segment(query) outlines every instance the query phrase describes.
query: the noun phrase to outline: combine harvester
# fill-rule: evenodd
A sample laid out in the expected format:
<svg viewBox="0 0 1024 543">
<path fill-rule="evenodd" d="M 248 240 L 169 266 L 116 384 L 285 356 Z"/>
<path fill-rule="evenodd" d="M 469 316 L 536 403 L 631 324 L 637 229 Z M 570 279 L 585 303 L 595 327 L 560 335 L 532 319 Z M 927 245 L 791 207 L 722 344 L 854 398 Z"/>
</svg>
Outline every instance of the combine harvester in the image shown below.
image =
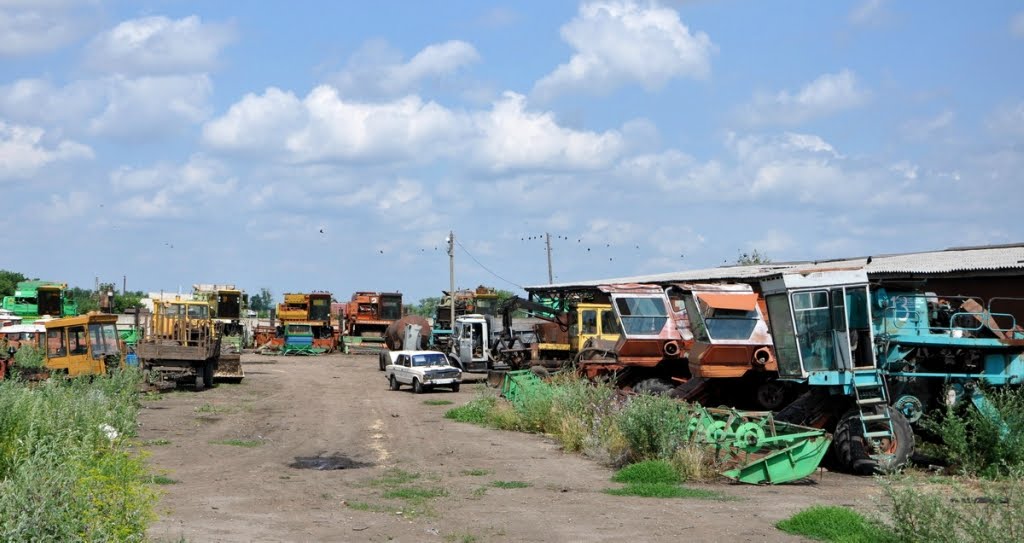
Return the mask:
<svg viewBox="0 0 1024 543">
<path fill-rule="evenodd" d="M 257 327 L 255 337 L 258 354 L 271 351 L 286 355 L 317 355 L 335 351 L 339 345 L 331 321 L 331 293 L 318 291 L 309 294 L 291 293 L 284 294 L 284 302 L 277 306 L 276 314 L 279 324 L 268 328 Z"/>
<path fill-rule="evenodd" d="M 995 297 L 986 304 L 980 298 L 965 296 L 938 296 L 913 287 L 870 285 L 864 270 L 784 274 L 763 282 L 761 288 L 768 307 L 780 378 L 803 385 L 807 391 L 780 412 L 778 418 L 795 423 L 835 428 L 835 456 L 842 469 L 861 474 L 892 471 L 905 466 L 914 450 L 913 426 L 926 412 L 969 401 L 983 413 L 998 416 L 996 411 L 986 399 L 982 389 L 1021 385 L 1024 380 L 1024 331 L 1013 314 L 999 309 L 1021 300 Z"/>
<path fill-rule="evenodd" d="M 817 470 L 831 443 L 831 437 L 823 430 L 777 421 L 771 412 L 739 411 L 725 408 L 711 409 L 695 404 L 687 404 L 680 416 L 687 425 L 685 441 L 699 445 L 709 451 L 716 467 L 722 475 L 738 482 L 750 484 L 782 484 L 807 478 Z M 552 396 L 559 393 L 557 388 L 543 381 L 531 370 L 520 370 L 506 373 L 501 392 L 514 405 L 520 405 L 536 395 Z"/>
<path fill-rule="evenodd" d="M 221 353 L 213 380 L 238 383 L 245 377 L 241 362 L 242 347 L 247 343 L 246 330 L 241 320 L 243 306 L 247 303 L 247 296 L 233 285 L 203 284 L 194 284 L 193 289 L 193 299 L 208 302 L 211 317 L 216 324 L 217 330 L 221 336 L 220 341 Z"/>
<path fill-rule="evenodd" d="M 385 336 L 388 326 L 402 317 L 402 293 L 355 292 L 344 308 L 344 321 L 341 328 L 343 350 L 346 354 L 378 353 L 385 349 Z"/>
<path fill-rule="evenodd" d="M 73 316 L 77 315 L 78 311 L 77 304 L 67 296 L 67 284 L 47 281 L 21 281 L 16 284 L 14 296 L 5 296 L 2 301 L 2 308 L 14 315 L 21 318 L 23 323 L 30 323 L 45 315 L 54 318 Z"/>
</svg>

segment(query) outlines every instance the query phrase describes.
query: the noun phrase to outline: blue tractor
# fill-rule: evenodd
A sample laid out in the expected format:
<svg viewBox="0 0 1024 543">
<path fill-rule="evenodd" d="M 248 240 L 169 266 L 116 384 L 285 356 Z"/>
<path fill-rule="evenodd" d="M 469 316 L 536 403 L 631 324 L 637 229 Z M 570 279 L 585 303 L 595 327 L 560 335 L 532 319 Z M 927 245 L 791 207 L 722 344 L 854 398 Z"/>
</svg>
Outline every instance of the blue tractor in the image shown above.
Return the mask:
<svg viewBox="0 0 1024 543">
<path fill-rule="evenodd" d="M 1019 301 L 1005 298 L 984 302 L 975 297 L 940 297 L 912 286 L 870 285 L 864 270 L 841 270 L 822 272 L 785 274 L 763 281 L 760 287 L 767 304 L 781 379 L 805 384 L 808 391 L 779 413 L 780 420 L 826 428 L 834 424 L 834 457 L 842 469 L 861 474 L 892 471 L 905 465 L 914 451 L 914 424 L 929 410 L 967 400 L 986 413 L 995 414 L 982 393 L 984 388 L 1018 385 L 1024 380 L 1024 333 L 1011 313 L 997 310 Z"/>
</svg>

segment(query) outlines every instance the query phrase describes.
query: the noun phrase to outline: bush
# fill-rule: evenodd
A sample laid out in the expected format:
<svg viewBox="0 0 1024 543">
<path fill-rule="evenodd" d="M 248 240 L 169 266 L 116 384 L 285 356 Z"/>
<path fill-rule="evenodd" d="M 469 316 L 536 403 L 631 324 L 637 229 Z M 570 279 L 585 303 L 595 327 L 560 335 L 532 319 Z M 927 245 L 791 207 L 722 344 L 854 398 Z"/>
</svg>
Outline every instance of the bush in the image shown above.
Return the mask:
<svg viewBox="0 0 1024 543">
<path fill-rule="evenodd" d="M 45 352 L 41 349 L 33 345 L 25 343 L 14 353 L 14 363 L 17 368 L 36 369 L 44 367 L 45 363 Z"/>
<path fill-rule="evenodd" d="M 152 510 L 156 497 L 146 482 L 146 472 L 141 458 L 128 452 L 125 436 L 134 436 L 137 410 L 136 391 L 141 377 L 136 369 L 92 379 L 50 380 L 32 387 L 13 381 L 0 382 L 0 541 L 60 540 L 137 541 L 144 539 L 146 527 L 153 517 Z"/>
<path fill-rule="evenodd" d="M 630 399 L 618 417 L 618 425 L 628 445 L 632 460 L 639 460 L 660 458 L 664 459 L 671 458 L 679 447 L 687 441 L 687 427 L 686 422 L 688 409 L 686 404 L 671 398 L 661 396 L 639 395 Z"/>
<path fill-rule="evenodd" d="M 881 523 L 870 520 L 850 509 L 834 506 L 814 506 L 776 524 L 776 527 L 785 532 L 825 541 L 841 543 L 876 543 L 901 541 Z"/>
<path fill-rule="evenodd" d="M 986 391 L 985 395 L 991 408 L 987 414 L 967 401 L 927 418 L 924 423 L 925 429 L 937 435 L 942 443 L 936 450 L 947 461 L 965 474 L 993 478 L 1004 477 L 1014 472 L 1024 472 L 1024 389 Z"/>
<path fill-rule="evenodd" d="M 935 490 L 921 490 L 920 485 L 909 483 L 890 483 L 885 485 L 886 494 L 891 499 L 893 508 L 892 517 L 893 530 L 900 541 L 957 542 L 981 543 L 998 542 L 1014 542 L 1024 540 L 1024 480 L 1017 474 L 1000 481 L 980 481 L 974 489 L 960 484 Z"/>
</svg>

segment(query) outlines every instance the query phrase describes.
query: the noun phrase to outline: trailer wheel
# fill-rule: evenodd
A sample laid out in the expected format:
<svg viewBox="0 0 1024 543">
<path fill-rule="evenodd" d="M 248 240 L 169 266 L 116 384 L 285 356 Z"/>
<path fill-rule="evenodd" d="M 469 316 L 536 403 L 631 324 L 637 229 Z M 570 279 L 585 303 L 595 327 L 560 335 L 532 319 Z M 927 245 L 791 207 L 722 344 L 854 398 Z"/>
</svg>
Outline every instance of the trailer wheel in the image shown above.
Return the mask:
<svg viewBox="0 0 1024 543">
<path fill-rule="evenodd" d="M 424 392 L 424 388 L 421 382 L 416 378 L 414 378 L 413 383 L 413 389 L 414 393 L 418 394 L 422 394 Z"/>
<path fill-rule="evenodd" d="M 880 442 L 880 450 L 875 450 L 870 441 L 865 439 L 859 412 L 855 409 L 846 412 L 837 424 L 833 444 L 835 455 L 840 468 L 854 474 L 865 475 L 880 473 L 891 473 L 905 466 L 914 450 L 914 435 L 910 424 L 900 412 L 889 406 L 883 406 L 891 419 L 894 436 L 892 440 L 885 439 Z M 867 423 L 869 431 L 878 427 L 885 422 Z"/>
<path fill-rule="evenodd" d="M 657 396 L 665 396 L 669 394 L 674 387 L 673 382 L 660 378 L 650 378 L 641 381 L 633 386 L 633 391 L 638 394 L 645 394 Z"/>
<path fill-rule="evenodd" d="M 392 375 L 389 380 L 389 382 L 390 390 L 395 391 L 399 390 L 401 385 L 399 383 L 394 375 Z"/>
</svg>

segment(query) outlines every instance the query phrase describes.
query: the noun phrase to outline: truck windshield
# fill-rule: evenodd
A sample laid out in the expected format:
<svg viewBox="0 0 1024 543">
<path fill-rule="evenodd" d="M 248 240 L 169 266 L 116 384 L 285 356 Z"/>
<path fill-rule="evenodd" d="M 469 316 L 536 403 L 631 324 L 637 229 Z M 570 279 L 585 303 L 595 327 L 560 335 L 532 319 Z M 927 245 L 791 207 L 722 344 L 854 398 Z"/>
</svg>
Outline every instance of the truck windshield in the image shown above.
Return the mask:
<svg viewBox="0 0 1024 543">
<path fill-rule="evenodd" d="M 209 314 L 209 306 L 204 304 L 193 304 L 187 306 L 187 314 L 189 318 L 194 319 L 204 319 L 208 318 Z"/>
<path fill-rule="evenodd" d="M 92 358 L 97 359 L 110 355 L 119 355 L 119 342 L 117 332 L 114 324 L 89 324 L 89 333 L 92 350 Z"/>
<path fill-rule="evenodd" d="M 446 355 L 439 353 L 431 353 L 429 354 L 418 354 L 412 356 L 412 365 L 415 367 L 440 366 L 448 365 Z"/>
<path fill-rule="evenodd" d="M 630 297 L 626 298 L 617 298 L 615 302 L 622 325 L 623 331 L 626 335 L 656 335 L 661 332 L 667 320 L 667 311 L 663 299 L 658 297 Z"/>
<path fill-rule="evenodd" d="M 381 313 L 380 318 L 384 320 L 397 320 L 401 318 L 401 297 L 389 297 L 381 296 Z"/>
</svg>

